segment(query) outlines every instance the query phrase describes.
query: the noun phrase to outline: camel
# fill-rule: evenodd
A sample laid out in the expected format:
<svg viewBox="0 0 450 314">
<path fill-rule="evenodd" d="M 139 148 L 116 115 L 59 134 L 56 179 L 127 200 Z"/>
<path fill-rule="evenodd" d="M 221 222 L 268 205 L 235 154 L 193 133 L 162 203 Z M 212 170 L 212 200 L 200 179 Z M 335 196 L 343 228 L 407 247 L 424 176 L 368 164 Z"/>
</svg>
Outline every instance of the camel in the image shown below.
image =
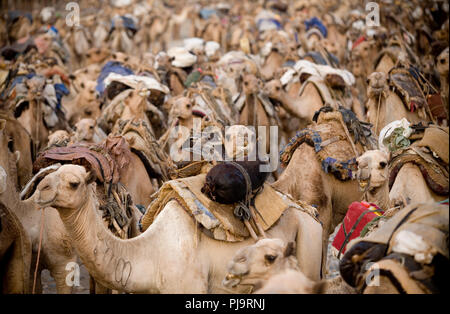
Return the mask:
<svg viewBox="0 0 450 314">
<path fill-rule="evenodd" d="M 75 165 L 63 165 L 57 170 L 47 175 L 38 185 L 32 197 L 38 206 L 51 206 L 57 208 L 62 219 L 83 262 L 92 276 L 104 286 L 130 293 L 206 293 L 223 292 L 220 283 L 226 272 L 226 264 L 227 256 L 233 255 L 237 250 L 250 244 L 252 240 L 248 239 L 240 242 L 218 242 L 195 230 L 196 226 L 190 215 L 174 200 L 169 201 L 150 227 L 141 235 L 133 239 L 123 240 L 116 238 L 105 228 L 101 219 L 96 213 L 97 207 L 94 187 L 90 184 L 95 178 L 82 167 Z M 283 214 L 277 223 L 265 233 L 270 237 L 276 237 L 288 242 L 295 242 L 297 247 L 297 256 L 304 274 L 316 280 L 320 278 L 320 247 L 321 229 L 316 221 L 308 228 L 313 219 L 307 214 L 290 207 Z M 179 262 L 183 262 L 183 267 L 178 267 Z"/>
<path fill-rule="evenodd" d="M 430 189 L 422 174 L 420 169 L 415 163 L 407 163 L 403 165 L 396 177 L 394 182 L 389 192 L 389 171 L 387 166 L 389 161 L 388 154 L 380 150 L 372 150 L 366 152 L 357 159 L 358 165 L 358 172 L 357 177 L 360 185 L 366 192 L 367 201 L 375 203 L 381 208 L 385 209 L 389 209 L 395 206 L 399 206 L 403 207 L 411 203 L 421 203 L 443 201 L 447 196 L 438 195 Z"/>
<path fill-rule="evenodd" d="M 389 167 L 388 169 L 389 156 L 386 152 L 379 150 L 369 150 L 357 158 L 358 171 L 356 176 L 359 183 L 360 187 L 364 192 L 364 201 L 375 204 L 382 209 L 386 210 L 391 208 L 391 204 L 389 196 Z"/>
<path fill-rule="evenodd" d="M 323 236 L 324 250 L 323 254 L 326 256 L 326 243 L 331 232 L 343 219 L 347 211 L 349 205 L 356 199 L 361 199 L 363 193 L 359 190 L 357 180 L 340 181 L 332 174 L 328 174 L 323 171 L 322 166 L 317 157 L 314 148 L 306 143 L 302 143 L 295 151 L 287 167 L 281 174 L 278 180 L 271 185 L 283 193 L 291 195 L 294 199 L 301 200 L 318 207 L 319 216 L 324 228 Z"/>
<path fill-rule="evenodd" d="M 97 91 L 96 90 L 97 82 L 92 80 L 78 81 L 77 77 L 77 82 L 73 84 L 73 88 L 77 88 L 75 87 L 79 81 L 78 91 L 72 96 L 73 94 L 68 97 L 63 97 L 62 102 L 63 107 L 66 111 L 66 115 L 67 119 L 71 125 L 75 124 L 80 120 L 84 118 L 88 118 L 95 119 L 99 117 L 101 112 L 100 109 L 100 103 Z"/>
<path fill-rule="evenodd" d="M 368 80 L 369 86 L 367 90 L 367 97 L 368 99 L 366 103 L 368 122 L 374 126 L 373 132 L 378 135 L 384 126 L 385 126 L 391 122 L 405 118 L 412 124 L 415 124 L 421 122 L 429 122 L 430 120 L 429 114 L 424 110 L 417 113 L 407 110 L 401 98 L 394 92 L 389 89 L 389 87 L 386 74 L 382 72 L 375 72 L 369 75 Z"/>
<path fill-rule="evenodd" d="M 29 293 L 29 287 L 31 256 L 31 244 L 22 225 L 16 215 L 0 201 L 0 221 L 1 225 L 0 234 L 0 290 L 2 294 L 22 294 Z M 0 186 L 0 195 L 7 189 Z"/>
<path fill-rule="evenodd" d="M 258 126 L 265 126 L 265 149 L 268 153 L 270 149 L 270 129 L 269 127 L 275 123 L 268 114 L 263 104 L 259 98 L 258 95 L 261 88 L 261 81 L 253 74 L 246 74 L 241 77 L 242 85 L 242 91 L 245 96 L 245 101 L 240 111 L 238 123 L 239 125 L 254 126 L 258 137 L 260 136 L 258 133 Z"/>
<path fill-rule="evenodd" d="M 74 130 L 75 132 L 73 136 L 72 141 L 76 143 L 77 142 L 99 143 L 105 140 L 107 136 L 101 129 L 97 127 L 95 120 L 91 119 L 82 119 L 76 123 Z"/>
<path fill-rule="evenodd" d="M 449 117 L 449 49 L 448 47 L 442 51 L 439 55 L 436 60 L 436 67 L 438 72 L 440 76 L 441 96 L 443 97 L 446 110 L 447 117 Z"/>
<path fill-rule="evenodd" d="M 263 293 L 340 293 L 352 293 L 352 289 L 343 282 L 341 278 L 329 280 L 324 280 L 315 282 L 306 276 L 298 266 L 298 262 L 294 255 L 295 253 L 294 243 L 285 243 L 280 239 L 272 239 L 266 238 L 260 240 L 254 244 L 238 250 L 228 265 L 228 273 L 222 283 L 226 288 L 232 288 L 239 285 L 248 286 L 252 289 L 254 289 L 256 294 Z"/>
<path fill-rule="evenodd" d="M 65 268 L 68 262 L 76 262 L 76 255 L 61 220 L 54 208 L 47 208 L 42 216 L 40 212 L 35 209 L 35 205 L 31 202 L 21 202 L 14 182 L 17 176 L 17 172 L 12 154 L 8 152 L 8 143 L 3 131 L 3 127 L 0 127 L 0 166 L 7 172 L 7 179 L 6 190 L 0 194 L 0 201 L 4 204 L 7 209 L 14 209 L 13 213 L 15 214 L 23 227 L 26 236 L 24 241 L 30 242 L 32 250 L 31 263 L 31 268 L 28 266 L 30 273 L 29 278 L 33 278 L 36 263 L 39 240 L 39 227 L 42 218 L 44 219 L 44 227 L 42 237 L 42 244 L 36 286 L 36 290 L 39 294 L 41 290 L 40 274 L 43 269 L 48 269 L 55 280 L 58 293 L 71 293 L 72 288 L 66 285 L 66 278 L 67 272 Z M 29 284 L 26 291 L 31 292 L 31 286 L 34 281 L 30 279 Z M 0 120 L 0 126 L 4 125 L 4 120 Z"/>
<path fill-rule="evenodd" d="M 87 31 L 84 27 L 77 27 L 75 26 L 70 28 L 64 40 L 64 41 L 71 51 L 72 56 L 70 62 L 71 60 L 71 65 L 72 71 L 82 67 L 85 59 L 84 58 L 85 53 L 89 50 L 90 46 L 90 40 L 88 36 Z"/>
<path fill-rule="evenodd" d="M 109 47 L 111 51 L 116 51 L 123 52 L 128 54 L 132 54 L 135 48 L 135 43 L 134 45 L 133 39 L 131 35 L 129 35 L 130 30 L 126 28 L 123 21 L 121 17 L 115 17 L 114 20 L 114 28 L 112 32 L 108 36 Z"/>
<path fill-rule="evenodd" d="M 264 64 L 261 69 L 261 76 L 264 80 L 268 80 L 272 79 L 274 74 L 277 69 L 281 68 L 285 60 L 284 56 L 281 53 L 278 48 L 272 47 L 271 51 L 267 57 L 266 58 Z"/>
<path fill-rule="evenodd" d="M 264 88 L 264 92 L 268 97 L 276 102 L 279 102 L 286 111 L 293 116 L 299 119 L 300 125 L 299 130 L 311 123 L 315 112 L 321 108 L 324 104 L 321 96 L 314 83 L 307 82 L 301 95 L 293 96 L 285 91 L 280 81 L 276 79 L 265 84 Z"/>
<path fill-rule="evenodd" d="M 44 121 L 44 109 L 45 111 L 43 100 L 40 96 L 43 87 L 31 79 L 27 81 L 28 89 L 27 96 L 27 100 L 19 105 L 18 109 L 17 106 L 14 115 L 17 120 L 30 135 L 33 143 L 34 153 L 35 153 L 46 146 L 49 131 Z"/>
<path fill-rule="evenodd" d="M 8 144 L 8 148 L 10 152 L 16 154 L 17 164 L 17 182 L 15 182 L 15 186 L 19 188 L 23 187 L 28 181 L 32 175 L 32 162 L 31 139 L 29 134 L 21 124 L 15 119 L 11 115 L 1 112 L 0 113 L 0 119 L 4 119 L 6 124 L 5 123 L 4 131 L 5 135 L 9 138 Z"/>
</svg>

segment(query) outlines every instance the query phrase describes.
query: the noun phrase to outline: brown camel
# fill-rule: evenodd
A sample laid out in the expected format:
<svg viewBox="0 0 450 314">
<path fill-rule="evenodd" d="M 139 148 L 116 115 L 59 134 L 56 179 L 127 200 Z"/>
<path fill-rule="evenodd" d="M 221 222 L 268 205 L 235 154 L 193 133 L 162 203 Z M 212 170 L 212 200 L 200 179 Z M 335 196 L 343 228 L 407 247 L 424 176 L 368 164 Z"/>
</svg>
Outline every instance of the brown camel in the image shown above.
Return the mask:
<svg viewBox="0 0 450 314">
<path fill-rule="evenodd" d="M 13 156 L 8 150 L 8 142 L 1 127 L 0 134 L 0 166 L 7 172 L 7 179 L 6 190 L 0 194 L 0 201 L 4 204 L 7 209 L 14 209 L 13 213 L 17 216 L 25 232 L 25 241 L 29 241 L 32 247 L 31 268 L 28 265 L 30 287 L 27 287 L 26 291 L 31 292 L 32 279 L 34 275 L 39 241 L 39 226 L 43 217 L 44 226 L 42 236 L 42 244 L 36 286 L 36 292 L 40 292 L 42 288 L 41 285 L 40 274 L 43 269 L 48 269 L 55 280 L 58 293 L 70 293 L 73 288 L 66 285 L 66 265 L 70 262 L 76 262 L 76 255 L 59 217 L 53 208 L 47 208 L 42 216 L 40 212 L 35 209 L 35 205 L 31 202 L 20 202 L 19 194 L 14 183 L 17 179 L 17 171 L 15 167 L 15 160 Z M 4 124 L 4 120 L 0 120 L 0 126 Z M 26 259 L 26 252 L 22 252 L 23 255 Z M 15 275 L 19 276 L 19 272 Z"/>
<path fill-rule="evenodd" d="M 11 115 L 1 112 L 0 113 L 0 119 L 4 119 L 6 124 L 3 132 L 8 139 L 9 137 L 8 147 L 9 151 L 16 154 L 17 162 L 17 177 L 18 181 L 14 184 L 20 188 L 24 186 L 32 176 L 32 162 L 31 139 L 29 134 L 21 124 L 15 119 Z"/>
<path fill-rule="evenodd" d="M 0 266 L 0 290 L 2 294 L 22 294 L 29 293 L 30 277 L 31 251 L 31 245 L 26 233 L 20 221 L 13 212 L 9 209 L 0 201 Z M 0 190 L 0 195 L 5 191 Z"/>
</svg>

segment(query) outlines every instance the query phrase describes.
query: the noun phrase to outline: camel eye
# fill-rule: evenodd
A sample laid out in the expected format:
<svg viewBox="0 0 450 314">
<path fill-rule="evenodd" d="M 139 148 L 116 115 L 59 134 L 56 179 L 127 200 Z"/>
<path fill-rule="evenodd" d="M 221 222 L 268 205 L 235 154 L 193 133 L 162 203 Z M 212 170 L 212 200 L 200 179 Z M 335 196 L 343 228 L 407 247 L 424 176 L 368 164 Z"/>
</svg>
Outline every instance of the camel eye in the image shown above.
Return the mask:
<svg viewBox="0 0 450 314">
<path fill-rule="evenodd" d="M 248 82 L 244 82 L 244 85 L 247 86 L 248 86 Z"/>
<path fill-rule="evenodd" d="M 91 126 L 88 128 L 93 129 L 94 129 L 94 126 Z"/>
<path fill-rule="evenodd" d="M 91 116 L 92 115 L 92 111 L 90 110 L 85 110 L 85 114 L 88 116 Z"/>
<path fill-rule="evenodd" d="M 94 52 L 97 54 L 100 54 L 100 50 L 98 50 Z"/>
<path fill-rule="evenodd" d="M 276 89 L 278 91 L 282 90 L 281 89 L 280 86 L 277 86 Z"/>
<path fill-rule="evenodd" d="M 74 189 L 78 188 L 78 187 L 80 183 L 81 182 L 70 182 L 70 184 L 69 182 L 70 188 Z"/>
<path fill-rule="evenodd" d="M 265 260 L 270 263 L 272 263 L 276 260 L 277 256 L 275 255 L 266 254 L 265 256 Z"/>
<path fill-rule="evenodd" d="M 385 162 L 380 162 L 379 165 L 381 169 L 384 169 L 386 167 L 387 163 Z"/>
<path fill-rule="evenodd" d="M 445 59 L 441 59 L 440 62 L 442 64 L 446 63 L 445 62 Z"/>
</svg>

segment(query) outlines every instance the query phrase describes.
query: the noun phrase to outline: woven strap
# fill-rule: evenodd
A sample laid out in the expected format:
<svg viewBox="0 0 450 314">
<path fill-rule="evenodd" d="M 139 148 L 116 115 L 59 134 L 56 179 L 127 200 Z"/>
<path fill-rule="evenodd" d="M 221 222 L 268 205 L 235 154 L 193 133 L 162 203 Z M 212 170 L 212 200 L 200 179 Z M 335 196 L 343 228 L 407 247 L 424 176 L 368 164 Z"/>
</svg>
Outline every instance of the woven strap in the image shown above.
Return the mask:
<svg viewBox="0 0 450 314">
<path fill-rule="evenodd" d="M 239 170 L 243 176 L 245 180 L 246 186 L 246 192 L 244 201 L 240 201 L 238 205 L 235 207 L 234 211 L 234 215 L 242 220 L 249 220 L 252 216 L 250 210 L 250 203 L 252 191 L 251 179 L 248 173 L 242 166 L 237 163 L 230 161 L 229 163 Z"/>
</svg>

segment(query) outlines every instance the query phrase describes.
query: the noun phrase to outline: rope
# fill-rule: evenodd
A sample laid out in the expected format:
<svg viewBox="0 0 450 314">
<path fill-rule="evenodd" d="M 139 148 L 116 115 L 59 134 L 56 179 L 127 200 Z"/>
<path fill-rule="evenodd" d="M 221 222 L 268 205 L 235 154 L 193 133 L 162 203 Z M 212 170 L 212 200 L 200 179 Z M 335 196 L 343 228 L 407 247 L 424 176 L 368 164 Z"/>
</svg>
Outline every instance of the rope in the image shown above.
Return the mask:
<svg viewBox="0 0 450 314">
<path fill-rule="evenodd" d="M 379 114 L 380 110 L 381 102 L 382 93 L 380 93 L 378 99 L 377 112 L 376 117 L 376 121 L 375 130 L 376 134 L 378 134 L 378 130 Z"/>
<path fill-rule="evenodd" d="M 37 280 L 37 275 L 39 263 L 41 248 L 42 244 L 42 240 L 44 223 L 44 212 L 45 208 L 41 208 L 41 213 L 40 230 L 39 239 L 38 252 L 34 274 L 33 285 L 32 290 L 32 294 L 35 294 L 35 288 Z"/>
</svg>

